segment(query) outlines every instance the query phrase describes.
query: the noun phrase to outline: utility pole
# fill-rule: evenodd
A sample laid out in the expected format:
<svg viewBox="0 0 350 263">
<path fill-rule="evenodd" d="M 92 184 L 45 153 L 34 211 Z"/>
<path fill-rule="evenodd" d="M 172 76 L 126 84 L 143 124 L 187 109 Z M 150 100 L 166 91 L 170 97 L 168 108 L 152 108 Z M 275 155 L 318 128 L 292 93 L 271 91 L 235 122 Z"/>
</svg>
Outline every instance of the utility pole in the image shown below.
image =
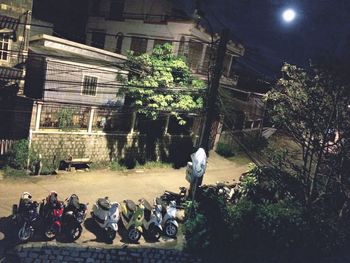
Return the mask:
<svg viewBox="0 0 350 263">
<path fill-rule="evenodd" d="M 206 113 L 205 116 L 204 128 L 200 142 L 201 147 L 205 150 L 209 157 L 210 143 L 210 138 L 213 120 L 217 114 L 217 109 L 216 104 L 218 95 L 218 91 L 222 74 L 224 58 L 226 53 L 227 45 L 229 38 L 229 30 L 226 28 L 222 30 L 220 35 L 220 39 L 216 57 L 215 62 L 213 76 L 211 81 L 209 84 L 209 89 L 207 95 Z M 203 175 L 198 182 L 198 186 L 201 185 L 203 179 Z"/>
<path fill-rule="evenodd" d="M 215 62 L 213 76 L 209 88 L 207 95 L 207 101 L 205 118 L 204 129 L 201 140 L 201 147 L 208 153 L 210 149 L 210 138 L 212 123 L 217 113 L 216 110 L 216 105 L 221 76 L 222 76 L 223 64 L 226 52 L 226 48 L 229 38 L 229 29 L 223 29 L 220 35 L 220 40 Z"/>
</svg>

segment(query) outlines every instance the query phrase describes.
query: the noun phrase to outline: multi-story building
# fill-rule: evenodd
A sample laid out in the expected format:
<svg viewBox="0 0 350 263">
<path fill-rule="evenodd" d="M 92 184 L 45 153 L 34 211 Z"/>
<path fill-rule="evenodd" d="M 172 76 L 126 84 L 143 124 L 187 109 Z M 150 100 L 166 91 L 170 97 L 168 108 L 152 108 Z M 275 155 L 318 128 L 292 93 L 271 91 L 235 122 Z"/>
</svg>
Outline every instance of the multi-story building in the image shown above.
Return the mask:
<svg viewBox="0 0 350 263">
<path fill-rule="evenodd" d="M 175 54 L 185 56 L 192 71 L 196 74 L 203 75 L 203 79 L 207 74 L 209 65 L 213 50 L 210 46 L 212 39 L 217 40 L 218 36 L 210 34 L 205 28 L 201 26 L 198 20 L 188 16 L 183 12 L 175 8 L 174 1 L 166 0 L 89 0 L 89 7 L 90 11 L 86 28 L 87 44 L 114 52 L 126 55 L 129 50 L 137 54 L 150 52 L 156 44 L 171 43 Z M 237 77 L 234 73 L 232 65 L 236 58 L 244 54 L 244 46 L 229 40 L 225 57 L 222 84 L 233 85 L 237 84 Z"/>
<path fill-rule="evenodd" d="M 0 6 L 0 93 L 0 97 L 4 97 L 6 95 L 16 95 L 17 93 L 21 94 L 23 92 L 25 71 L 24 65 L 27 57 L 28 47 L 28 42 L 31 20 L 32 0 L 15 0 L 17 1 L 9 0 L 2 0 Z"/>
<path fill-rule="evenodd" d="M 22 96 L 26 71 L 25 67 L 28 53 L 28 42 L 31 20 L 32 0 L 1 0 L 0 3 L 0 139 L 24 138 L 27 134 L 23 128 L 30 118 L 31 112 L 31 102 Z"/>
</svg>

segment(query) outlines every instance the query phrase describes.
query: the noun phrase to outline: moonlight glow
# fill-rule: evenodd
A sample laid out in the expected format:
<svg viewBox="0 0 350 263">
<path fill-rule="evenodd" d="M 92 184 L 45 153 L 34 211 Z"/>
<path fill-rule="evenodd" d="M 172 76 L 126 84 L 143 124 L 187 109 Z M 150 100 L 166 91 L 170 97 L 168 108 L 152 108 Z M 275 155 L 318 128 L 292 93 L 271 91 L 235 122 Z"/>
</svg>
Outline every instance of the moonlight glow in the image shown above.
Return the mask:
<svg viewBox="0 0 350 263">
<path fill-rule="evenodd" d="M 292 9 L 288 9 L 284 11 L 282 15 L 283 18 L 285 22 L 289 22 L 288 23 L 293 21 L 295 18 L 296 14 L 294 10 Z"/>
</svg>

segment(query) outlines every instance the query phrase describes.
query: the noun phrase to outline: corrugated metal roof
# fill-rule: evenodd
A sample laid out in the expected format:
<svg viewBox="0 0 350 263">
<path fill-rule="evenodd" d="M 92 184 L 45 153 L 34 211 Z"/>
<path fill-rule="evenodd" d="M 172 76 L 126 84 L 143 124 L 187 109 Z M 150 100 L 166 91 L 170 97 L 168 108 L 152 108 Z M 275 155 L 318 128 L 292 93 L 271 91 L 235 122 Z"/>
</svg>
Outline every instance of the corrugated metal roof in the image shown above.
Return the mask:
<svg viewBox="0 0 350 263">
<path fill-rule="evenodd" d="M 121 69 L 123 68 L 120 63 L 116 63 L 110 62 L 100 59 L 98 59 L 82 55 L 53 48 L 49 47 L 39 46 L 30 46 L 29 49 L 30 51 L 35 53 L 35 54 L 51 58 L 59 59 L 65 61 L 63 60 L 85 64 L 93 65 L 110 68 Z"/>
</svg>

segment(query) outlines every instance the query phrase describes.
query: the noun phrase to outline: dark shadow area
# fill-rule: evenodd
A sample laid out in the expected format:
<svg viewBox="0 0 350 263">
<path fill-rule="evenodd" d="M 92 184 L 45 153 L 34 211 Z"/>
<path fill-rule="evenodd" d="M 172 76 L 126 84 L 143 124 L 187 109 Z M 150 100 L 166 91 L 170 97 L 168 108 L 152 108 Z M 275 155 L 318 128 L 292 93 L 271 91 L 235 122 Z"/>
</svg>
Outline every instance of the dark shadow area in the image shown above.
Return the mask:
<svg viewBox="0 0 350 263">
<path fill-rule="evenodd" d="M 90 232 L 94 234 L 96 238 L 92 240 L 88 240 L 90 241 L 94 241 L 102 243 L 111 244 L 114 242 L 112 240 L 112 242 L 106 238 L 106 234 L 104 230 L 105 229 L 103 229 L 97 225 L 97 223 L 90 217 L 84 221 L 84 223 L 85 229 Z"/>
<path fill-rule="evenodd" d="M 118 233 L 121 238 L 120 241 L 126 244 L 139 244 L 139 242 L 135 243 L 130 242 L 127 236 L 127 231 L 122 222 L 122 220 L 119 220 L 118 223 Z"/>
<path fill-rule="evenodd" d="M 173 164 L 174 169 L 178 169 L 187 165 L 187 162 L 191 160 L 190 155 L 194 152 L 192 152 L 194 147 L 193 146 L 192 138 L 190 137 L 175 137 L 177 138 L 172 138 L 170 139 L 171 141 L 169 145 L 169 161 L 170 159 Z"/>
</svg>

